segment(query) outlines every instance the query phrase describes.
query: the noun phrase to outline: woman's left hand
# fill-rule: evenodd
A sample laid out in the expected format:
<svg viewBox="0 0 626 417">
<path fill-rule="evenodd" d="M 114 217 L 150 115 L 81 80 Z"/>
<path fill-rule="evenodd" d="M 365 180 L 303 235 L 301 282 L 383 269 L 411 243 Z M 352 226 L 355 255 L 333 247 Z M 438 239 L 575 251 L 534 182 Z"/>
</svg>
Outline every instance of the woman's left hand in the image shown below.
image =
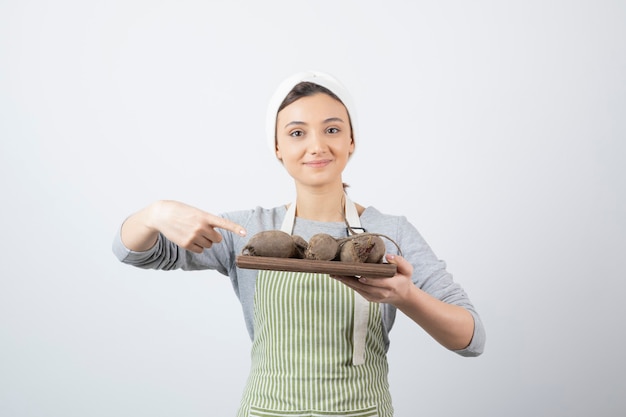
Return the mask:
<svg viewBox="0 0 626 417">
<path fill-rule="evenodd" d="M 402 257 L 398 255 L 387 254 L 386 259 L 389 263 L 397 265 L 397 272 L 393 277 L 383 278 L 373 278 L 349 276 L 342 276 L 332 275 L 331 277 L 340 281 L 357 292 L 370 302 L 386 303 L 394 305 L 400 304 L 403 300 L 407 298 L 414 286 L 412 279 L 413 268 L 411 264 Z"/>
<path fill-rule="evenodd" d="M 455 350 L 466 348 L 471 341 L 474 330 L 474 320 L 471 314 L 465 308 L 455 305 L 446 303 L 418 289 L 412 281 L 413 266 L 401 256 L 387 254 L 386 258 L 388 262 L 397 265 L 397 272 L 393 277 L 385 278 L 374 278 L 347 276 L 332 276 L 357 292 L 370 302 L 387 303 L 396 307 L 419 325 L 436 340 L 448 349 Z"/>
</svg>

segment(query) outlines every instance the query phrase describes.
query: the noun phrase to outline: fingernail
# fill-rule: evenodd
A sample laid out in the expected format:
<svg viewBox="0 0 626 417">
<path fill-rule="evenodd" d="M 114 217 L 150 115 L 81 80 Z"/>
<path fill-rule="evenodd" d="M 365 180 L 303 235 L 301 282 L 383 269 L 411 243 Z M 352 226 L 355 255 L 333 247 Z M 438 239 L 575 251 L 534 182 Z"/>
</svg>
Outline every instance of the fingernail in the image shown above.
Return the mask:
<svg viewBox="0 0 626 417">
<path fill-rule="evenodd" d="M 246 231 L 244 229 L 240 229 L 242 230 L 239 230 L 239 234 L 242 236 L 245 236 L 246 235 Z"/>
</svg>

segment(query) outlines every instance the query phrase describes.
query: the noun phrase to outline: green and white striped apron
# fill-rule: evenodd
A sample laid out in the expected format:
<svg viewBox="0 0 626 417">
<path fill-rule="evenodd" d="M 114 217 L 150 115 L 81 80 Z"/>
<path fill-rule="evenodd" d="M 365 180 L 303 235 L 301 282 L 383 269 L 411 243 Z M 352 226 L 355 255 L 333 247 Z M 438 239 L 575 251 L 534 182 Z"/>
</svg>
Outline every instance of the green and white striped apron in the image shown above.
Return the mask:
<svg viewBox="0 0 626 417">
<path fill-rule="evenodd" d="M 251 371 L 244 393 L 238 417 L 319 417 L 324 416 L 365 417 L 392 417 L 393 413 L 387 377 L 388 370 L 379 304 L 368 302 L 349 288 L 325 274 L 284 272 L 280 271 L 258 271 L 255 293 L 255 334 L 251 357 Z M 291 204 L 281 229 L 291 234 L 295 217 L 295 204 Z M 351 226 L 360 227 L 355 206 L 346 198 L 346 212 Z"/>
</svg>

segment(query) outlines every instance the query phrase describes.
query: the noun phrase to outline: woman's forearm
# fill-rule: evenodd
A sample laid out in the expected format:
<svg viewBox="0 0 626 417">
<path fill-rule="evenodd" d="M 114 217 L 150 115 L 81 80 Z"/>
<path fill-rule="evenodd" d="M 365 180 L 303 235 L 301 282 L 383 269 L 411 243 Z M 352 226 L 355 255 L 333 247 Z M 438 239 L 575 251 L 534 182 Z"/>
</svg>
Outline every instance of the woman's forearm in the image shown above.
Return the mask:
<svg viewBox="0 0 626 417">
<path fill-rule="evenodd" d="M 397 308 L 419 325 L 429 334 L 442 345 L 451 350 L 460 350 L 466 348 L 470 343 L 472 339 L 474 331 L 474 319 L 469 311 L 462 307 L 446 303 L 435 298 L 418 288 L 413 286 L 407 295 L 402 301 L 396 304 Z"/>
</svg>

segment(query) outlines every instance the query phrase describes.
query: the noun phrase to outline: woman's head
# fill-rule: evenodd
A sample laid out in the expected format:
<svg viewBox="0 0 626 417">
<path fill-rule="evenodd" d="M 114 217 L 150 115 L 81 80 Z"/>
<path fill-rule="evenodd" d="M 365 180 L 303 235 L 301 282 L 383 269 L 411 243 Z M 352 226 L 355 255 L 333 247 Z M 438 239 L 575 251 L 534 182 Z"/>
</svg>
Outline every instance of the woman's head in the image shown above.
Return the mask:
<svg viewBox="0 0 626 417">
<path fill-rule="evenodd" d="M 355 138 L 356 124 L 354 105 L 351 96 L 342 84 L 336 79 L 328 74 L 311 71 L 296 74 L 288 78 L 281 83 L 272 97 L 268 106 L 266 122 L 266 133 L 268 144 L 273 155 L 277 156 L 276 153 L 276 125 L 278 114 L 286 107 L 302 98 L 309 97 L 319 94 L 323 94 L 328 96 L 337 101 L 343 105 L 348 115 L 348 122 L 353 142 Z"/>
<path fill-rule="evenodd" d="M 292 102 L 279 111 L 276 120 L 276 141 L 275 154 L 292 178 L 300 185 L 314 187 L 318 189 L 339 186 L 342 182 L 342 174 L 354 149 L 354 142 L 351 135 L 350 120 L 346 107 L 338 100 L 327 94 L 318 92 L 309 95 L 303 96 Z"/>
</svg>

